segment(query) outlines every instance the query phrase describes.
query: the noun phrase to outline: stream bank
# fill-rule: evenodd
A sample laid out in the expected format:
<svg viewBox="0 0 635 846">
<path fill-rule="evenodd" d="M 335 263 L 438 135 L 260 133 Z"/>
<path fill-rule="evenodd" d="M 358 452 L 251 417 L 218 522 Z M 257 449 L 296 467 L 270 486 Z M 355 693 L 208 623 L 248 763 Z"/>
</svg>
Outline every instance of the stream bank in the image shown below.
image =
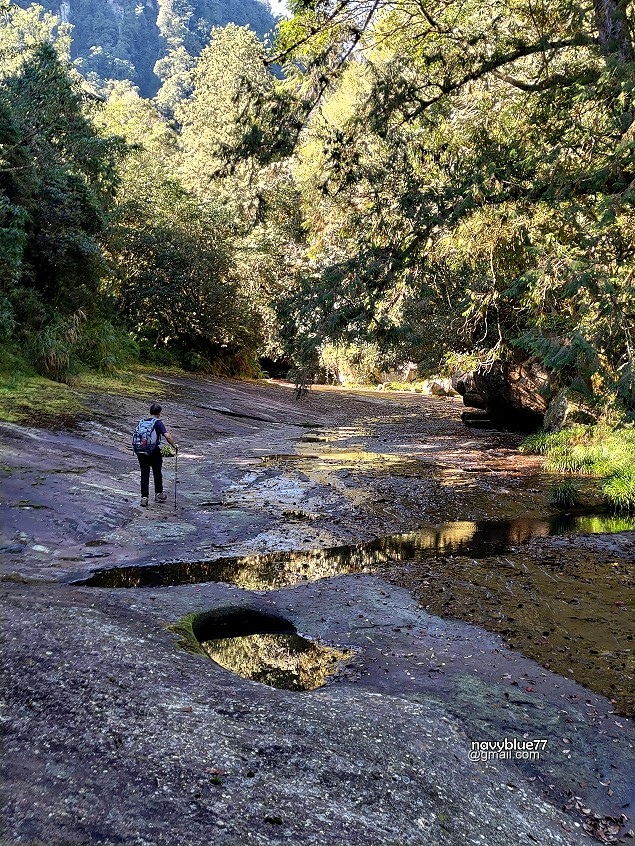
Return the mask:
<svg viewBox="0 0 635 846">
<path fill-rule="evenodd" d="M 632 726 L 608 700 L 508 649 L 500 637 L 458 620 L 443 620 L 433 614 L 457 615 L 457 604 L 436 605 L 430 577 L 453 590 L 470 557 L 426 558 L 424 575 L 419 562 L 384 563 L 378 571 L 337 576 L 320 555 L 306 568 L 295 558 L 296 586 L 264 591 L 262 583 L 237 587 L 219 581 L 127 590 L 70 585 L 103 567 L 132 567 L 337 547 L 433 525 L 507 517 L 540 520 L 547 512 L 548 485 L 537 459 L 517 455 L 515 436 L 462 428 L 458 400 L 315 389 L 297 404 L 288 386 L 163 377 L 156 380 L 165 420 L 181 446 L 177 507 L 138 508 L 138 469 L 126 448 L 131 430 L 147 404 L 112 393 L 85 397 L 93 413 L 78 431 L 44 432 L 3 424 L 4 598 L 6 610 L 8 711 L 5 790 L 12 842 L 199 844 L 213 836 L 221 843 L 406 843 L 509 842 L 578 843 L 590 833 L 610 839 L 628 830 L 633 780 Z M 304 635 L 356 654 L 338 677 L 322 689 L 305 693 L 276 690 L 228 673 L 210 660 L 179 649 L 168 627 L 184 615 L 229 604 L 277 611 Z M 612 571 L 620 597 L 632 582 L 633 532 L 614 535 L 539 538 L 505 556 L 555 559 L 558 576 L 581 549 Z M 470 742 L 528 737 L 548 741 L 542 759 L 526 764 L 502 760 L 469 762 Z M 612 658 L 609 684 L 633 671 L 625 648 Z M 628 596 L 618 600 L 620 628 L 632 606 Z M 108 797 L 127 794 L 115 819 Z M 492 608 L 478 601 L 485 618 Z"/>
</svg>

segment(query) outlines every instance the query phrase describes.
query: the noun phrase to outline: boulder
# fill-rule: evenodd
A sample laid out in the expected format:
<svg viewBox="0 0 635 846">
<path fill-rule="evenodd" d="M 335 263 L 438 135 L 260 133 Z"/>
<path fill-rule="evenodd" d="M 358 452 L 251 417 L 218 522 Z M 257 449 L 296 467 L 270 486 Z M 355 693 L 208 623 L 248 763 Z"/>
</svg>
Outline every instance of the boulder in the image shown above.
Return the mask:
<svg viewBox="0 0 635 846">
<path fill-rule="evenodd" d="M 530 431 L 541 427 L 553 389 L 548 372 L 533 358 L 519 363 L 498 361 L 480 367 L 469 373 L 456 374 L 453 380 L 454 385 L 464 399 L 464 404 L 486 410 L 494 426 L 519 431 Z"/>
<path fill-rule="evenodd" d="M 418 365 L 412 362 L 406 362 L 402 369 L 402 378 L 403 382 L 408 383 L 415 381 L 417 377 Z"/>
<path fill-rule="evenodd" d="M 582 403 L 575 400 L 568 389 L 562 388 L 553 398 L 549 404 L 544 416 L 543 428 L 548 432 L 558 432 L 568 423 L 576 423 L 591 424 L 597 421 L 591 410 Z"/>
<path fill-rule="evenodd" d="M 463 397 L 463 401 L 466 406 L 484 410 L 486 407 L 485 401 L 481 395 L 476 391 L 473 374 L 472 372 L 458 372 L 453 375 L 451 382 L 452 388 Z"/>
<path fill-rule="evenodd" d="M 485 401 L 481 395 L 475 392 L 468 392 L 463 395 L 463 401 L 466 406 L 483 410 L 487 408 Z"/>
<path fill-rule="evenodd" d="M 453 387 L 452 380 L 448 378 L 436 377 L 438 378 L 427 379 L 422 384 L 422 393 L 428 395 L 446 397 L 459 395 L 458 391 Z"/>
</svg>

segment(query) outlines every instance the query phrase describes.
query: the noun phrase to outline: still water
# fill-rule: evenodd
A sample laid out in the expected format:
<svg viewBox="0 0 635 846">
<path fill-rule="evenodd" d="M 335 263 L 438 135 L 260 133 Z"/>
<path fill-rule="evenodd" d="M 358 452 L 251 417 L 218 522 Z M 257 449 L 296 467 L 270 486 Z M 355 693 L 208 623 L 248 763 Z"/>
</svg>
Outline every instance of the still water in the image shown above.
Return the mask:
<svg viewBox="0 0 635 846">
<path fill-rule="evenodd" d="M 405 534 L 393 535 L 364 543 L 314 550 L 280 552 L 251 556 L 222 558 L 209 561 L 168 562 L 98 570 L 87 579 L 77 580 L 74 584 L 110 588 L 156 587 L 207 582 L 211 581 L 231 583 L 246 589 L 259 590 L 278 589 L 309 581 L 351 573 L 368 572 L 389 562 L 459 555 L 479 559 L 510 551 L 535 537 L 593 533 L 612 533 L 635 529 L 635 520 L 605 515 L 560 516 L 544 519 L 518 519 L 505 521 L 451 522 Z"/>
<path fill-rule="evenodd" d="M 96 571 L 91 577 L 75 584 L 114 588 L 154 587 L 213 581 L 231 583 L 251 590 L 270 590 L 349 573 L 379 572 L 385 579 L 408 588 L 430 613 L 471 622 L 503 635 L 508 644 L 563 675 L 570 675 L 586 686 L 613 699 L 620 713 L 635 714 L 635 582 L 634 563 L 597 554 L 578 545 L 529 552 L 525 544 L 533 538 L 635 530 L 635 521 L 606 515 L 590 515 L 532 519 L 448 523 L 354 545 L 195 562 L 170 562 Z M 318 687 L 341 659 L 292 639 L 295 632 L 277 632 L 273 641 L 262 631 L 208 634 L 207 654 L 229 669 L 265 683 L 297 689 L 309 689 L 311 673 Z"/>
<path fill-rule="evenodd" d="M 337 648 L 300 636 L 291 622 L 278 616 L 247 607 L 225 607 L 198 615 L 192 622 L 192 631 L 203 652 L 220 666 L 242 677 L 273 687 L 299 692 L 320 688 L 333 679 L 344 662 L 355 654 L 353 650 Z"/>
<path fill-rule="evenodd" d="M 264 633 L 220 639 L 211 639 L 200 644 L 207 655 L 224 668 L 241 676 L 270 686 L 293 691 L 304 691 L 316 689 L 325 685 L 336 672 L 341 662 L 353 653 L 314 643 L 296 634 L 276 634 Z"/>
</svg>

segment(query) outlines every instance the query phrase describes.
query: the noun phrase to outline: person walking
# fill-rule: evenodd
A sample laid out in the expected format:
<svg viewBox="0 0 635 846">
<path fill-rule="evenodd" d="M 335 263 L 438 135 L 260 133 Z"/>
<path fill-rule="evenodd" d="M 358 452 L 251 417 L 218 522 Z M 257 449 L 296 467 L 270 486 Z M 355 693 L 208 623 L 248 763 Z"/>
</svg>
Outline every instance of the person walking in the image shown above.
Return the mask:
<svg viewBox="0 0 635 846">
<path fill-rule="evenodd" d="M 166 429 L 165 425 L 161 419 L 162 407 L 154 402 L 150 407 L 150 418 L 141 419 L 133 436 L 133 448 L 139 461 L 141 476 L 141 506 L 147 507 L 149 499 L 149 483 L 150 473 L 152 469 L 156 503 L 164 503 L 167 499 L 167 495 L 163 490 L 161 439 L 163 436 L 178 454 L 178 446 L 172 436 Z"/>
</svg>

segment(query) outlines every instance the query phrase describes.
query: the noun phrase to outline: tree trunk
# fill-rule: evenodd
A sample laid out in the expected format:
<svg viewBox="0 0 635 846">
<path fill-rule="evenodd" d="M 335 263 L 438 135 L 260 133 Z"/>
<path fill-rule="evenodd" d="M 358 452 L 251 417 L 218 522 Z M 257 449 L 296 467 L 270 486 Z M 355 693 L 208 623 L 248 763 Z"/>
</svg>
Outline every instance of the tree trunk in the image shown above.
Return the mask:
<svg viewBox="0 0 635 846">
<path fill-rule="evenodd" d="M 631 36 L 625 14 L 624 0 L 594 0 L 595 13 L 600 45 L 607 55 L 614 55 L 622 62 L 629 62 L 634 60 L 634 54 Z"/>
</svg>

